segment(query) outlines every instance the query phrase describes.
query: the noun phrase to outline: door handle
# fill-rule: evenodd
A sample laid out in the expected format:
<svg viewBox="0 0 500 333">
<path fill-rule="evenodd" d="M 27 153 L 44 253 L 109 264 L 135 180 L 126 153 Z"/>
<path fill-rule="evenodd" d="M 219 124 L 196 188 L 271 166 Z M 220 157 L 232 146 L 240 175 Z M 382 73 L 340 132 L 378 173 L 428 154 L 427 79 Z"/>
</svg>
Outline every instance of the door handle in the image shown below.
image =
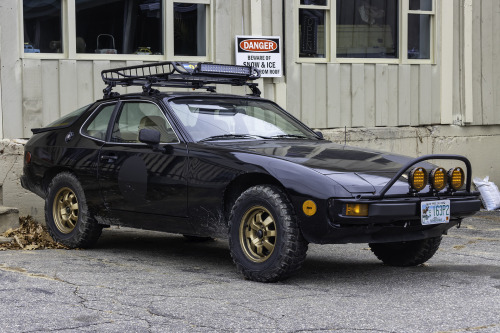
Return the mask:
<svg viewBox="0 0 500 333">
<path fill-rule="evenodd" d="M 112 162 L 118 159 L 118 156 L 114 155 L 101 155 L 101 160 L 108 160 L 108 162 Z"/>
</svg>

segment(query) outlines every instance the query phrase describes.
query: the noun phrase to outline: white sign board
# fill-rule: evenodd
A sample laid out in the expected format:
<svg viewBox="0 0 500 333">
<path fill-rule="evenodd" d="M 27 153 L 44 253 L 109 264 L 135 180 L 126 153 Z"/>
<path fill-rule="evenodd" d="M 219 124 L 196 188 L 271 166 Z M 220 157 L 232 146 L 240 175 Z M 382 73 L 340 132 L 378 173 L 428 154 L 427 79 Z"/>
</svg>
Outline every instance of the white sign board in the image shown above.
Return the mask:
<svg viewBox="0 0 500 333">
<path fill-rule="evenodd" d="M 236 65 L 249 66 L 253 66 L 261 71 L 261 77 L 282 77 L 281 47 L 280 38 L 279 36 L 236 36 L 235 39 L 236 61 Z"/>
</svg>

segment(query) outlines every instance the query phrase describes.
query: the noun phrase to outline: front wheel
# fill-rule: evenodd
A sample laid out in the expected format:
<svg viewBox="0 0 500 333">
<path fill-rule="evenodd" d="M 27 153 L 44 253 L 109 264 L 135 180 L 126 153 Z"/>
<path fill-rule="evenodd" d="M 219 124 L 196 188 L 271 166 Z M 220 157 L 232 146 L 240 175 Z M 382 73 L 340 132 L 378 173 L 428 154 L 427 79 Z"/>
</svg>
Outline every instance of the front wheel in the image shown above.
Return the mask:
<svg viewBox="0 0 500 333">
<path fill-rule="evenodd" d="M 238 269 L 247 279 L 260 282 L 273 282 L 284 279 L 300 269 L 305 259 L 308 246 L 299 229 L 297 219 L 294 213 L 293 207 L 286 196 L 280 188 L 270 185 L 258 185 L 250 188 L 241 194 L 232 208 L 229 225 L 229 243 L 232 258 Z"/>
<path fill-rule="evenodd" d="M 50 234 L 55 241 L 72 248 L 82 247 L 83 248 L 89 247 L 95 244 L 101 234 L 102 228 L 89 214 L 85 195 L 82 187 L 77 178 L 72 174 L 68 172 L 63 172 L 56 175 L 50 183 L 45 201 L 45 215 L 47 227 Z"/>
<path fill-rule="evenodd" d="M 413 241 L 388 243 L 370 243 L 369 245 L 372 251 L 376 256 L 379 259 L 386 265 L 403 267 L 419 265 L 426 262 L 435 254 L 439 247 L 442 237 L 440 236 L 431 238 Z"/>
</svg>

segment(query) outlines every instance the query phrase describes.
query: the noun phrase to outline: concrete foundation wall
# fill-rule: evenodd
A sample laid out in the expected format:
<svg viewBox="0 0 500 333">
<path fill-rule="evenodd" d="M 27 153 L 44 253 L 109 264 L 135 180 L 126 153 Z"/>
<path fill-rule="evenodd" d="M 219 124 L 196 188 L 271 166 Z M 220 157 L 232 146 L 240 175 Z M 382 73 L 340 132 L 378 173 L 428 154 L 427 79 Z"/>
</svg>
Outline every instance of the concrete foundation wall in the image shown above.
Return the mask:
<svg viewBox="0 0 500 333">
<path fill-rule="evenodd" d="M 23 166 L 24 144 L 26 140 L 6 140 L 0 140 L 0 205 L 18 208 L 21 216 L 31 215 L 38 221 L 44 221 L 44 201 L 36 195 L 22 188 L 19 180 L 23 170 Z"/>
<path fill-rule="evenodd" d="M 473 177 L 482 177 L 489 176 L 490 180 L 500 186 L 500 155 L 497 150 L 500 145 L 500 126 L 473 126 L 467 127 L 450 125 L 450 126 L 408 127 L 364 128 L 333 129 L 322 131 L 326 139 L 342 144 L 346 141 L 348 145 L 368 148 L 416 157 L 429 154 L 458 154 L 466 157 L 472 162 Z M 454 161 L 436 161 L 435 163 L 446 168 L 456 166 Z"/>
<path fill-rule="evenodd" d="M 453 126 L 434 126 L 428 127 L 357 128 L 322 130 L 325 138 L 337 143 L 343 144 L 345 139 L 348 145 L 373 149 L 412 156 L 440 153 L 445 154 L 458 154 L 466 156 L 472 162 L 473 172 L 473 177 L 482 177 L 489 176 L 491 181 L 500 186 L 500 155 L 497 150 L 500 145 L 500 126 L 473 126 L 469 127 Z M 44 201 L 34 194 L 23 189 L 20 184 L 19 178 L 22 173 L 23 161 L 23 147 L 26 140 L 0 140 L 0 205 L 18 208 L 21 216 L 30 215 L 40 222 L 44 222 Z M 457 164 L 452 161 L 435 161 L 438 165 L 449 168 Z"/>
</svg>

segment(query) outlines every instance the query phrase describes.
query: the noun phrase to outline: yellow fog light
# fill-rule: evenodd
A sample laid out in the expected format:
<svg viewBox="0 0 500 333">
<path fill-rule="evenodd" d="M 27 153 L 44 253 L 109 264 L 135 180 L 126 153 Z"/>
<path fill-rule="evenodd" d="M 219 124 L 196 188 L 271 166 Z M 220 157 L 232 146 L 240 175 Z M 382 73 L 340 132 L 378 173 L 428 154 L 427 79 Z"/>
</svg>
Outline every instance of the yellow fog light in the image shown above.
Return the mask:
<svg viewBox="0 0 500 333">
<path fill-rule="evenodd" d="M 427 173 L 425 169 L 421 167 L 417 167 L 410 172 L 408 180 L 410 185 L 412 189 L 416 190 L 418 192 L 422 190 L 426 187 L 428 179 L 428 177 Z"/>
<path fill-rule="evenodd" d="M 313 216 L 317 211 L 317 207 L 315 203 L 311 200 L 308 200 L 303 203 L 303 211 L 305 215 L 309 216 Z"/>
<path fill-rule="evenodd" d="M 457 168 L 450 169 L 448 172 L 448 179 L 449 185 L 451 189 L 456 191 L 460 189 L 464 184 L 464 177 L 465 179 L 464 171 L 459 167 L 455 167 Z"/>
<path fill-rule="evenodd" d="M 369 205 L 367 204 L 346 204 L 346 208 L 345 215 L 348 216 L 368 216 Z"/>
<path fill-rule="evenodd" d="M 430 181 L 434 189 L 439 192 L 439 191 L 443 190 L 446 186 L 447 181 L 447 177 L 445 169 L 441 168 L 436 168 L 431 171 L 430 176 Z"/>
</svg>

